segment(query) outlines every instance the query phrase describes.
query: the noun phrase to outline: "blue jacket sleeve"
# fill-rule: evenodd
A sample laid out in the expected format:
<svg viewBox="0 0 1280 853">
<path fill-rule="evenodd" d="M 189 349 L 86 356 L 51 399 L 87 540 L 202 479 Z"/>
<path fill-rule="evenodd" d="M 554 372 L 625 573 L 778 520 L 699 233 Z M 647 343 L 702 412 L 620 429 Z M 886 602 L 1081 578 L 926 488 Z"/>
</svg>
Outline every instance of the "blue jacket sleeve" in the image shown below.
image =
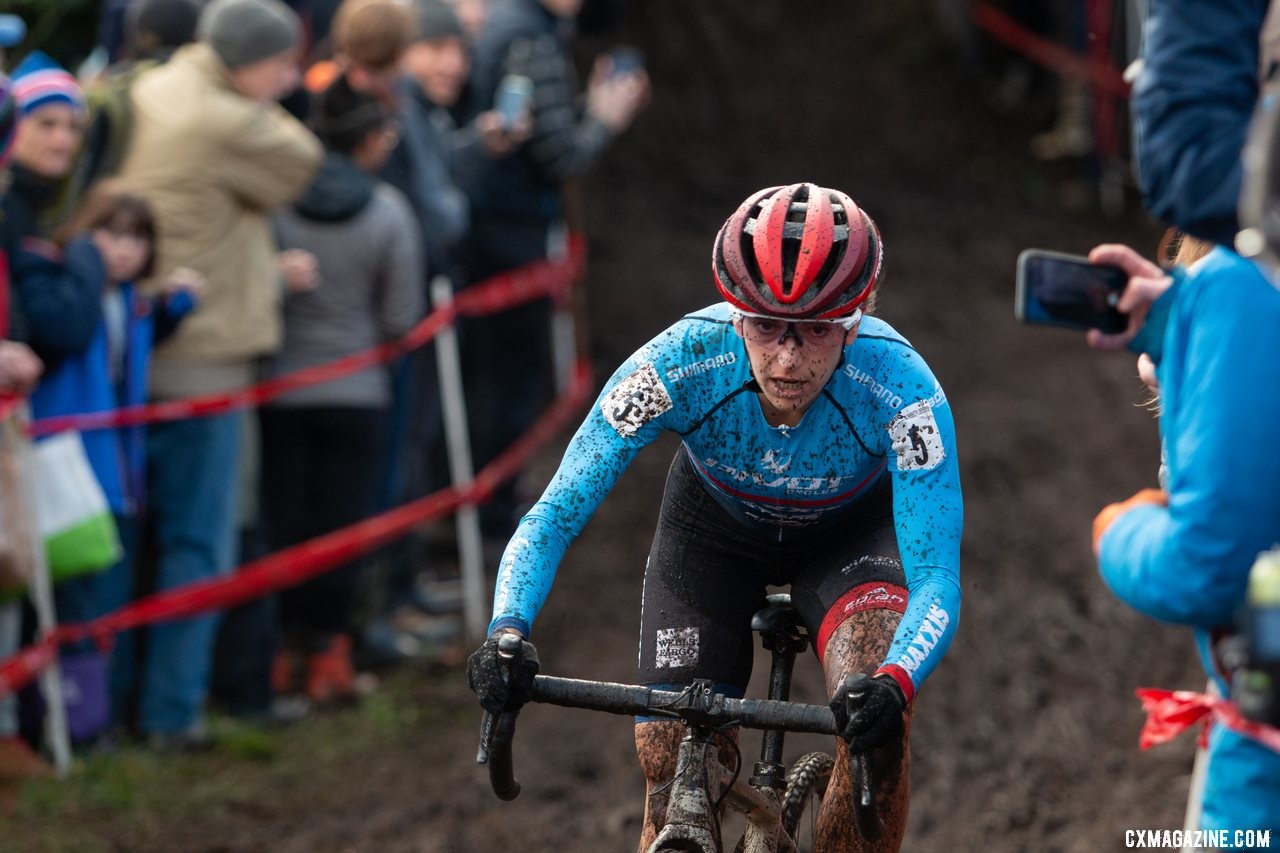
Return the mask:
<svg viewBox="0 0 1280 853">
<path fill-rule="evenodd" d="M 1259 38 L 1269 0 L 1150 0 L 1144 31 L 1144 63 L 1133 94 L 1135 160 L 1140 184 L 1150 214 L 1195 236 L 1230 246 L 1238 229 L 1237 205 L 1242 177 L 1241 154 L 1258 93 Z"/>
<path fill-rule="evenodd" d="M 1142 505 L 1122 514 L 1100 538 L 1099 570 L 1116 595 L 1142 613 L 1163 621 L 1209 628 L 1230 624 L 1243 596 L 1249 568 L 1259 552 L 1275 544 L 1280 516 L 1280 457 L 1273 452 L 1275 423 L 1280 422 L 1280 395 L 1273 393 L 1275 364 L 1280 363 L 1280 294 L 1243 260 L 1219 248 L 1199 274 L 1178 282 L 1159 370 L 1164 408 L 1161 425 L 1168 457 L 1169 507 Z"/>
<path fill-rule="evenodd" d="M 55 361 L 89 346 L 101 318 L 101 289 L 107 275 L 99 252 L 86 236 L 74 239 L 60 258 L 53 244 L 29 238 L 23 241 L 17 249 L 12 277 L 15 291 L 26 318 L 30 345 L 45 361 Z"/>
</svg>

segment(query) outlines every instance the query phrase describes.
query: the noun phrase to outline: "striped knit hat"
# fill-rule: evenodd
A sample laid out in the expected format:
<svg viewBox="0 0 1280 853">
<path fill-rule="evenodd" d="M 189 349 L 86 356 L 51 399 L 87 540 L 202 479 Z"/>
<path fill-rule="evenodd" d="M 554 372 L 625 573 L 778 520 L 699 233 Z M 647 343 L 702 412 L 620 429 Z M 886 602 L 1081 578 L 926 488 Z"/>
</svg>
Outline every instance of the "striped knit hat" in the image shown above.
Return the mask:
<svg viewBox="0 0 1280 853">
<path fill-rule="evenodd" d="M 83 112 L 85 104 L 83 93 L 75 78 L 42 51 L 35 51 L 28 55 L 12 72 L 12 82 L 14 94 L 23 115 L 29 115 L 39 108 L 55 103 L 63 103 Z"/>
<path fill-rule="evenodd" d="M 0 73 L 0 168 L 7 163 L 12 152 L 12 145 L 16 135 L 16 130 L 20 120 L 20 115 L 10 80 Z"/>
</svg>

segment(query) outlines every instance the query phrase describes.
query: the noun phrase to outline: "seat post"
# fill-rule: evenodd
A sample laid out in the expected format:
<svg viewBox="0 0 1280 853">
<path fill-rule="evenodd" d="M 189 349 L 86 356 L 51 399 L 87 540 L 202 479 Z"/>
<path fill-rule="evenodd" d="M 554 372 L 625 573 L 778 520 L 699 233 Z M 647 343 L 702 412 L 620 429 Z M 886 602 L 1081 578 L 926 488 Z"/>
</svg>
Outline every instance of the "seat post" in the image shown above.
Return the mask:
<svg viewBox="0 0 1280 853">
<path fill-rule="evenodd" d="M 768 595 L 767 606 L 753 615 L 751 628 L 760 633 L 762 646 L 772 654 L 768 693 L 769 700 L 789 701 L 795 657 L 807 648 L 808 637 L 788 594 Z M 760 760 L 756 764 L 750 783 L 758 787 L 770 787 L 780 790 L 785 787 L 785 769 L 781 763 L 785 735 L 785 731 L 768 729 L 763 732 Z"/>
</svg>

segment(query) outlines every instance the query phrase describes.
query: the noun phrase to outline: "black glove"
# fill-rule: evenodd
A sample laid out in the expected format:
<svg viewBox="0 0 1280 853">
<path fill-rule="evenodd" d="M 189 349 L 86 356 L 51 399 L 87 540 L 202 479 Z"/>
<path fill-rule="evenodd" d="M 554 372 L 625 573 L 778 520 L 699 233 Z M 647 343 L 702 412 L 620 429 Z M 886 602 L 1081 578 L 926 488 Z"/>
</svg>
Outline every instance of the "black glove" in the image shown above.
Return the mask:
<svg viewBox="0 0 1280 853">
<path fill-rule="evenodd" d="M 467 669 L 468 684 L 477 695 L 483 708 L 493 714 L 518 710 L 530 700 L 533 680 L 539 669 L 539 661 L 536 649 L 530 642 L 521 640 L 519 649 L 512 660 L 500 660 L 498 644 L 500 638 L 507 632 L 498 630 L 468 658 Z"/>
<path fill-rule="evenodd" d="M 891 676 L 881 675 L 871 678 L 863 674 L 857 674 L 846 679 L 834 695 L 830 703 L 840 735 L 849 745 L 851 752 L 856 754 L 870 750 L 901 737 L 904 732 L 905 699 L 900 687 Z"/>
</svg>

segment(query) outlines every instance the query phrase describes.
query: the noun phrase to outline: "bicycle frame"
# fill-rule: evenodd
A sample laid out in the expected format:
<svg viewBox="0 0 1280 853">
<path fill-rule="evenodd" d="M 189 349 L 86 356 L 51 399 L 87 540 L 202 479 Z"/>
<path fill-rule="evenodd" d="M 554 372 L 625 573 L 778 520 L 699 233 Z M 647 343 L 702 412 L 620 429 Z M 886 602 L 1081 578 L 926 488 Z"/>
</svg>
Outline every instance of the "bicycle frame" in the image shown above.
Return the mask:
<svg viewBox="0 0 1280 853">
<path fill-rule="evenodd" d="M 778 789 L 770 786 L 757 787 L 735 777 L 718 759 L 718 750 L 714 742 L 715 729 L 692 725 L 690 733 L 681 743 L 677 767 L 667 805 L 665 825 L 647 852 L 660 853 L 671 848 L 687 850 L 690 843 L 703 853 L 717 853 L 721 850 L 719 808 L 720 802 L 743 814 L 747 822 L 740 850 L 744 853 L 793 853 L 797 848 L 781 827 L 781 797 Z M 716 804 L 711 801 L 712 791 L 723 791 Z"/>
</svg>

